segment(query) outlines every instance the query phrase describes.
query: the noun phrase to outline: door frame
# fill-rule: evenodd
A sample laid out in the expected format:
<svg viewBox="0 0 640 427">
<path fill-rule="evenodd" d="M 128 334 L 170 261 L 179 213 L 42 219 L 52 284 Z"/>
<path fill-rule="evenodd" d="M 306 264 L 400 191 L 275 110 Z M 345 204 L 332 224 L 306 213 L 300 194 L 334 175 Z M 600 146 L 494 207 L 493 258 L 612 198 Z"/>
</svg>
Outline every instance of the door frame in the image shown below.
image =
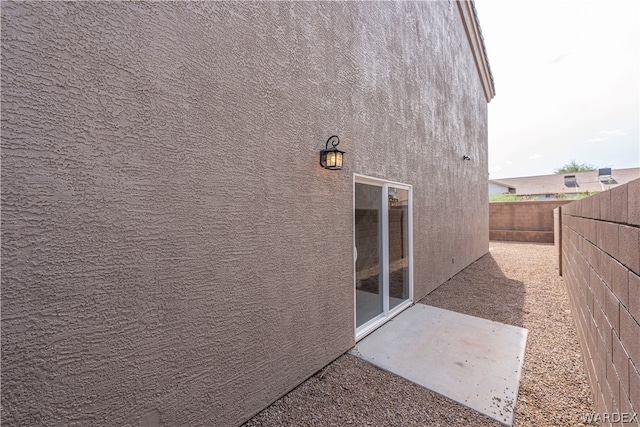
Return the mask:
<svg viewBox="0 0 640 427">
<path fill-rule="evenodd" d="M 414 297 L 413 268 L 413 186 L 411 185 L 354 173 L 353 178 L 353 276 L 354 304 L 354 318 L 355 338 L 356 342 L 360 340 L 413 304 Z M 383 305 L 383 312 L 357 328 L 356 275 L 356 226 L 355 222 L 356 198 L 356 187 L 357 183 L 377 186 L 382 188 L 383 193 L 381 211 L 382 231 L 381 236 L 382 252 L 383 256 L 381 261 Z M 409 282 L 409 298 L 391 310 L 389 308 L 389 235 L 388 214 L 389 210 L 388 195 L 389 187 L 399 188 L 408 191 L 408 215 L 407 219 L 408 229 L 408 250 L 409 272 L 408 276 Z"/>
</svg>

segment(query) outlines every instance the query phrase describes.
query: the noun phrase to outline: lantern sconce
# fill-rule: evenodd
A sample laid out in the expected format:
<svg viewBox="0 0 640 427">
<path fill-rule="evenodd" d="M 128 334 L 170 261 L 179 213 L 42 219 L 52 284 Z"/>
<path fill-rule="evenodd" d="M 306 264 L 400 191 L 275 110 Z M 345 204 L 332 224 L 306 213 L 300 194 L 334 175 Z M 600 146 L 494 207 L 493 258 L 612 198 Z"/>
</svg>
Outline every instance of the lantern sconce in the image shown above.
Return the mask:
<svg viewBox="0 0 640 427">
<path fill-rule="evenodd" d="M 340 141 L 338 135 L 332 135 L 327 141 L 325 145 L 325 149 L 320 151 L 320 164 L 323 168 L 331 170 L 339 170 L 343 169 L 343 156 L 346 152 L 336 148 Z M 329 143 L 331 143 L 331 148 L 329 148 Z"/>
</svg>

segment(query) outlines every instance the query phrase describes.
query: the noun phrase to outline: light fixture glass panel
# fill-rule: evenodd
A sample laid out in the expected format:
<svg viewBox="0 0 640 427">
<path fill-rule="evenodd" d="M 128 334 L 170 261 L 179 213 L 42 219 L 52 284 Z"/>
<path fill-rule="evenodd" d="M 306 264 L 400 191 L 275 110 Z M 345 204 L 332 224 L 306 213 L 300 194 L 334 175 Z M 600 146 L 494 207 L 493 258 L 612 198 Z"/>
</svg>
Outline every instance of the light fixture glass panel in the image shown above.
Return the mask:
<svg viewBox="0 0 640 427">
<path fill-rule="evenodd" d="M 334 167 L 336 164 L 336 153 L 334 152 L 330 152 L 329 154 L 328 152 L 327 166 Z"/>
</svg>

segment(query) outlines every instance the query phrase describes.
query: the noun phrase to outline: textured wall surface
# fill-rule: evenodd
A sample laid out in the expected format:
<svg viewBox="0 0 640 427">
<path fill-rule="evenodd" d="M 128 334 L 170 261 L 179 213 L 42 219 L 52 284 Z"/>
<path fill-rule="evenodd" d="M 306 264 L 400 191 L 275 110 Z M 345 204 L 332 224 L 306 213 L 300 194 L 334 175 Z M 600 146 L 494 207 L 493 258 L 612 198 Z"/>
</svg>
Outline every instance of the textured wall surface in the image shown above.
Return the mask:
<svg viewBox="0 0 640 427">
<path fill-rule="evenodd" d="M 121 2 L 2 2 L 2 425 L 238 425 L 354 345 L 353 172 L 414 185 L 415 296 L 421 298 L 488 250 L 486 102 L 455 1 L 443 2 L 255 2 Z M 346 154 L 344 171 L 325 171 L 318 166 L 318 152 L 331 134 L 339 134 Z"/>
<path fill-rule="evenodd" d="M 489 207 L 489 227 L 491 240 L 548 243 L 554 243 L 554 221 L 553 210 L 559 206 L 565 205 L 571 201 L 523 201 L 519 202 L 490 202 Z"/>
<path fill-rule="evenodd" d="M 601 414 L 617 414 L 618 420 L 625 416 L 625 420 L 631 420 L 633 412 L 640 413 L 640 179 L 573 203 L 561 208 L 562 240 L 562 273 L 568 288 L 570 302 L 591 385 L 597 412 Z M 638 425 L 636 421 L 626 425 Z"/>
</svg>

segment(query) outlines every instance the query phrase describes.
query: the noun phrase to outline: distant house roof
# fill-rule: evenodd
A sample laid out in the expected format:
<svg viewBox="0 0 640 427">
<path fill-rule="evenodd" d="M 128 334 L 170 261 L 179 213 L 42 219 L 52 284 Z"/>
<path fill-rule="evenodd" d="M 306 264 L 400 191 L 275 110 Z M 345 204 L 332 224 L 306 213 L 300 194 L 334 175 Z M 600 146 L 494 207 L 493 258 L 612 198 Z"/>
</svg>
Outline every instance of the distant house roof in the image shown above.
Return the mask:
<svg viewBox="0 0 640 427">
<path fill-rule="evenodd" d="M 537 195 L 569 193 L 595 192 L 602 191 L 621 185 L 633 180 L 640 178 L 640 168 L 616 169 L 607 168 L 593 171 L 561 174 L 512 178 L 507 178 L 496 180 L 490 180 L 491 183 L 511 188 L 515 188 L 515 194 L 520 195 Z"/>
<path fill-rule="evenodd" d="M 511 193 L 515 195 L 515 188 L 499 182 L 500 181 L 493 180 L 489 180 L 489 194 Z"/>
</svg>

